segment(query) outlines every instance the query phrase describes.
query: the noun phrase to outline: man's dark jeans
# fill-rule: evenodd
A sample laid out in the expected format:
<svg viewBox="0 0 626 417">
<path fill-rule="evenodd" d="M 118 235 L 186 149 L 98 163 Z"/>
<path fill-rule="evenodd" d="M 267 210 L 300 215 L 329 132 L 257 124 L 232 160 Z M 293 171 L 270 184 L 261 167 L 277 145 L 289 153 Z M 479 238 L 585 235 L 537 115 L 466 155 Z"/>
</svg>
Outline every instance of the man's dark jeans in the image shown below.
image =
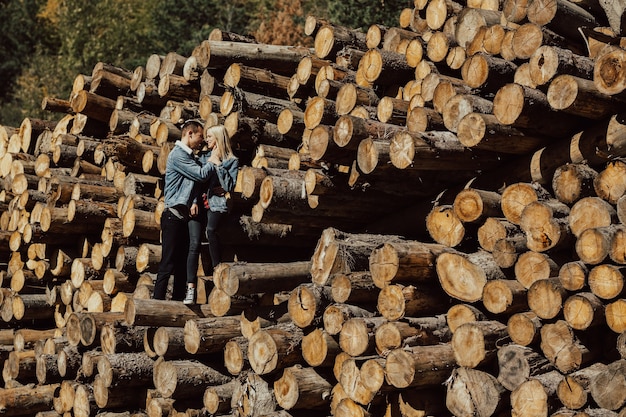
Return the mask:
<svg viewBox="0 0 626 417">
<path fill-rule="evenodd" d="M 167 287 L 170 276 L 174 273 L 174 282 L 173 287 L 172 300 L 183 300 L 185 296 L 187 273 L 187 260 L 189 245 L 189 241 L 188 222 L 187 218 L 180 219 L 167 208 L 163 213 L 161 218 L 162 244 L 162 254 L 153 294 L 153 299 L 165 299 L 166 295 Z"/>
</svg>

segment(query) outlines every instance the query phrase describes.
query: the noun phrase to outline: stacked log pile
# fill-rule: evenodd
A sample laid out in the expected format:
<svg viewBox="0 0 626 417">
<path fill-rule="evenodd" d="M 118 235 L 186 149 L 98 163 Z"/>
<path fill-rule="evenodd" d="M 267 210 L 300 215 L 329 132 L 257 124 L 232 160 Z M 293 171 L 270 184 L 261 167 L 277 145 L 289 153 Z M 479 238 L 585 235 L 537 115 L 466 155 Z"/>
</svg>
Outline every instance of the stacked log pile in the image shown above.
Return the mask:
<svg viewBox="0 0 626 417">
<path fill-rule="evenodd" d="M 626 332 L 623 266 L 626 262 L 625 120 L 620 108 L 625 99 L 619 19 L 592 2 L 507 0 L 499 2 L 424 0 L 401 12 L 398 27 L 371 26 L 366 34 L 309 16 L 304 31 L 314 40 L 314 48 L 266 45 L 240 35 L 216 31 L 187 57 L 174 53 L 149 56 L 145 65 L 131 70 L 98 63 L 91 74 L 78 74 L 69 99 L 46 98 L 41 106 L 61 116 L 54 122 L 25 118 L 20 126 L 0 128 L 1 245 L 0 329 L 3 387 L 0 391 L 0 411 L 9 416 L 181 415 L 258 416 L 626 416 Z M 230 220 L 221 231 L 228 258 L 208 277 L 200 267 L 200 293 L 197 305 L 149 299 L 160 256 L 160 220 L 165 160 L 180 132 L 180 121 L 192 118 L 228 127 L 242 163 Z"/>
</svg>

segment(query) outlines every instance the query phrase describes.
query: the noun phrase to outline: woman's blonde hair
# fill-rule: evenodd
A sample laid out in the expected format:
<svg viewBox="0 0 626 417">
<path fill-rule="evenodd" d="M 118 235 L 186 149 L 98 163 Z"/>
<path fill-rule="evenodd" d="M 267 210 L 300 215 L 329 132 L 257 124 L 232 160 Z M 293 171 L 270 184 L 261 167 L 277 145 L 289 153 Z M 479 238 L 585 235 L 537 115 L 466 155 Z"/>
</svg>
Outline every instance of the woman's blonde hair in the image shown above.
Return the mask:
<svg viewBox="0 0 626 417">
<path fill-rule="evenodd" d="M 230 141 L 230 137 L 226 129 L 223 125 L 216 125 L 209 127 L 206 131 L 206 133 L 211 133 L 216 139 L 216 146 L 219 151 L 222 160 L 230 159 L 235 157 L 234 153 L 233 153 Z"/>
</svg>

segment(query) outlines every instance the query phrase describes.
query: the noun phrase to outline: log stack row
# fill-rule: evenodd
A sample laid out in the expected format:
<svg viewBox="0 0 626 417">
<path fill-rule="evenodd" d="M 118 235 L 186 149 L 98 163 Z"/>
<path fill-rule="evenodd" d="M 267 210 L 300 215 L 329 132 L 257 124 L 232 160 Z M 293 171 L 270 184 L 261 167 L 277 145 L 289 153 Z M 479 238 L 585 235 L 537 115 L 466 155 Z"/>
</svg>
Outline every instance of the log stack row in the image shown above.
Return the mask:
<svg viewBox="0 0 626 417">
<path fill-rule="evenodd" d="M 20 126 L 0 128 L 1 245 L 0 331 L 3 383 L 0 410 L 11 416 L 179 415 L 268 416 L 400 416 L 427 415 L 622 416 L 626 412 L 623 271 L 626 238 L 624 140 L 622 56 L 618 23 L 597 4 L 570 1 L 494 2 L 424 0 L 401 12 L 398 27 L 371 26 L 366 34 L 309 16 L 304 29 L 314 42 L 312 48 L 260 44 L 241 35 L 216 31 L 187 57 L 174 53 L 149 56 L 145 65 L 131 70 L 98 63 L 90 75 L 78 74 L 69 99 L 46 98 L 41 106 L 61 116 L 56 122 L 25 118 Z M 221 231 L 228 259 L 208 278 L 201 267 L 198 305 L 149 299 L 160 256 L 160 220 L 165 160 L 180 132 L 180 121 L 192 118 L 227 126 L 242 164 L 229 221 Z"/>
</svg>

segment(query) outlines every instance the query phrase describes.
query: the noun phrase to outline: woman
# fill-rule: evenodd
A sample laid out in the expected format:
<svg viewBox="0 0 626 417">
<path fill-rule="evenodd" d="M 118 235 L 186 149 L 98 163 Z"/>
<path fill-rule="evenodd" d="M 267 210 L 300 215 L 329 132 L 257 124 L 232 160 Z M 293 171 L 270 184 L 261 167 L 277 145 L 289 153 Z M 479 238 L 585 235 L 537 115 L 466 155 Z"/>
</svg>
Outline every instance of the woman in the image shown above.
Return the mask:
<svg viewBox="0 0 626 417">
<path fill-rule="evenodd" d="M 209 246 L 209 252 L 211 259 L 211 275 L 213 270 L 221 261 L 221 252 L 219 238 L 217 231 L 222 218 L 227 214 L 228 210 L 227 194 L 233 190 L 236 182 L 239 165 L 239 160 L 233 153 L 228 133 L 223 125 L 217 125 L 209 128 L 205 131 L 205 139 L 207 146 L 211 151 L 205 161 L 200 162 L 212 163 L 216 167 L 215 174 L 210 176 L 207 182 L 201 184 L 204 189 L 203 200 L 206 211 L 206 234 Z M 187 295 L 184 302 L 191 305 L 195 299 L 195 282 L 188 282 Z"/>
</svg>

